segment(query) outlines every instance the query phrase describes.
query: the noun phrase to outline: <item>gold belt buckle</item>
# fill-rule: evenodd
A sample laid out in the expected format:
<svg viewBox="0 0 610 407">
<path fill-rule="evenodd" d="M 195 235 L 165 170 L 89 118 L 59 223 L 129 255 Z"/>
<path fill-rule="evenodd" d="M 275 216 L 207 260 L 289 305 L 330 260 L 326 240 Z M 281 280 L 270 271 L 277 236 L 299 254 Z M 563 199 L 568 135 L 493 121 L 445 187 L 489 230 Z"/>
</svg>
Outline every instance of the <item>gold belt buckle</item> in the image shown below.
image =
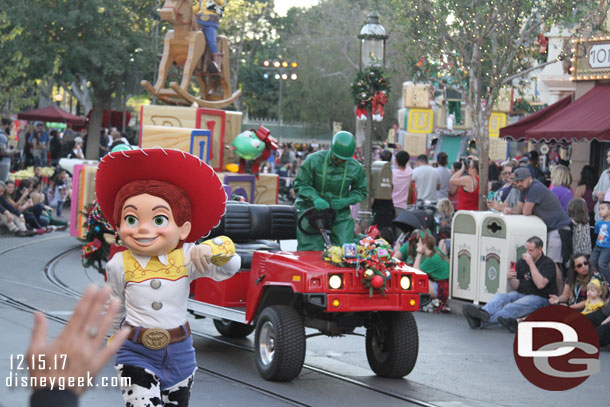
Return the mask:
<svg viewBox="0 0 610 407">
<path fill-rule="evenodd" d="M 165 348 L 170 342 L 171 337 L 169 332 L 165 329 L 159 328 L 150 328 L 143 333 L 142 338 L 142 344 L 147 348 L 151 350 L 157 350 Z"/>
</svg>

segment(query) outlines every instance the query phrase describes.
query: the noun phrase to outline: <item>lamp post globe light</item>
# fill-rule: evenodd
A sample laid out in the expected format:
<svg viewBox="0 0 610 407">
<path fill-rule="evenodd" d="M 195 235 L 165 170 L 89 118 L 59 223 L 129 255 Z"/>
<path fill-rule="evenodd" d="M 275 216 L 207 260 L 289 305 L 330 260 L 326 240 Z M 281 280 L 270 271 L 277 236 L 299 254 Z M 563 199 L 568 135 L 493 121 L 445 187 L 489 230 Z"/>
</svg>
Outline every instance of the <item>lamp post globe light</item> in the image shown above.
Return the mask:
<svg viewBox="0 0 610 407">
<path fill-rule="evenodd" d="M 358 38 L 360 41 L 360 55 L 359 66 L 361 72 L 366 69 L 372 67 L 378 67 L 383 69 L 385 66 L 385 43 L 388 38 L 385 29 L 379 22 L 379 17 L 375 10 L 368 15 L 366 24 L 361 28 Z M 361 204 L 358 219 L 361 226 L 366 227 L 371 224 L 371 202 L 372 182 L 371 177 L 372 155 L 372 110 L 370 106 L 367 109 L 367 118 L 363 150 L 365 171 L 367 179 L 367 198 Z"/>
<path fill-rule="evenodd" d="M 384 27 L 379 22 L 379 17 L 375 10 L 368 15 L 366 24 L 362 27 L 358 36 L 360 40 L 360 70 L 373 66 L 378 66 L 383 68 L 385 65 L 385 43 L 388 38 Z"/>
<path fill-rule="evenodd" d="M 279 85 L 278 115 L 278 120 L 281 127 L 283 124 L 282 106 L 283 90 L 284 86 L 283 81 L 289 80 L 297 80 L 298 76 L 295 72 L 290 73 L 290 70 L 296 70 L 299 64 L 295 61 L 291 62 L 276 60 L 273 61 L 269 60 L 263 60 L 263 68 L 274 70 L 276 72 L 273 76 L 276 80 L 280 80 Z M 264 73 L 263 77 L 267 79 L 271 76 L 267 73 Z"/>
</svg>

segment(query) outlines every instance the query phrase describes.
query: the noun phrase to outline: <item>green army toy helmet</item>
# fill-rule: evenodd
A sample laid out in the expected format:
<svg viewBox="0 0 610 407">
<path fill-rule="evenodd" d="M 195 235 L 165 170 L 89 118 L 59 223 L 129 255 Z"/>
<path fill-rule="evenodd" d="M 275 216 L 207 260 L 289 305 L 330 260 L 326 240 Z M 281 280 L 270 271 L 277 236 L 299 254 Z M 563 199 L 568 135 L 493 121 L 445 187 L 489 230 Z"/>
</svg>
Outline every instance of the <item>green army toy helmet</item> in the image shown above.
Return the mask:
<svg viewBox="0 0 610 407">
<path fill-rule="evenodd" d="M 331 145 L 331 152 L 337 157 L 343 160 L 349 160 L 353 156 L 356 146 L 355 139 L 353 135 L 349 132 L 345 131 L 338 131 L 333 137 Z"/>
</svg>

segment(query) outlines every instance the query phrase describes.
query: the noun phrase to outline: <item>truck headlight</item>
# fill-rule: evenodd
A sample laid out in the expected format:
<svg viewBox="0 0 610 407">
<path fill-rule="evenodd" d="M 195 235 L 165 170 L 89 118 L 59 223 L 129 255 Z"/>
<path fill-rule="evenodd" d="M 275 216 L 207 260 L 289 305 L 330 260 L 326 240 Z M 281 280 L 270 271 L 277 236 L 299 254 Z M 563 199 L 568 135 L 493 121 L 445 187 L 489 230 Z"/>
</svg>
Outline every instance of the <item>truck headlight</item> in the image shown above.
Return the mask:
<svg viewBox="0 0 610 407">
<path fill-rule="evenodd" d="M 400 285 L 403 290 L 408 290 L 411 286 L 411 280 L 409 276 L 402 276 L 400 280 Z"/>
<path fill-rule="evenodd" d="M 342 279 L 341 275 L 334 274 L 329 276 L 329 280 L 328 282 L 331 289 L 338 289 L 342 288 Z"/>
</svg>

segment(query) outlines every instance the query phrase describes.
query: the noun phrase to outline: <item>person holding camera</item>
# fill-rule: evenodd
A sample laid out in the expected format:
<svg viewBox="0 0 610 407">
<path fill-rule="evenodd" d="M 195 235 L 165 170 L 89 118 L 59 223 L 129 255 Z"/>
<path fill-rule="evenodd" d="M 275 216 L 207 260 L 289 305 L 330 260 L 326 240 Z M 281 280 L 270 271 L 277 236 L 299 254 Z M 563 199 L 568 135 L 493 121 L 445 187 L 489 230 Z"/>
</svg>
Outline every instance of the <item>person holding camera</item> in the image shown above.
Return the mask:
<svg viewBox="0 0 610 407">
<path fill-rule="evenodd" d="M 475 160 L 463 159 L 461 160 L 462 164 L 461 168 L 450 177 L 449 185 L 458 187 L 457 192 L 457 210 L 470 210 L 479 211 L 479 162 Z"/>
</svg>

